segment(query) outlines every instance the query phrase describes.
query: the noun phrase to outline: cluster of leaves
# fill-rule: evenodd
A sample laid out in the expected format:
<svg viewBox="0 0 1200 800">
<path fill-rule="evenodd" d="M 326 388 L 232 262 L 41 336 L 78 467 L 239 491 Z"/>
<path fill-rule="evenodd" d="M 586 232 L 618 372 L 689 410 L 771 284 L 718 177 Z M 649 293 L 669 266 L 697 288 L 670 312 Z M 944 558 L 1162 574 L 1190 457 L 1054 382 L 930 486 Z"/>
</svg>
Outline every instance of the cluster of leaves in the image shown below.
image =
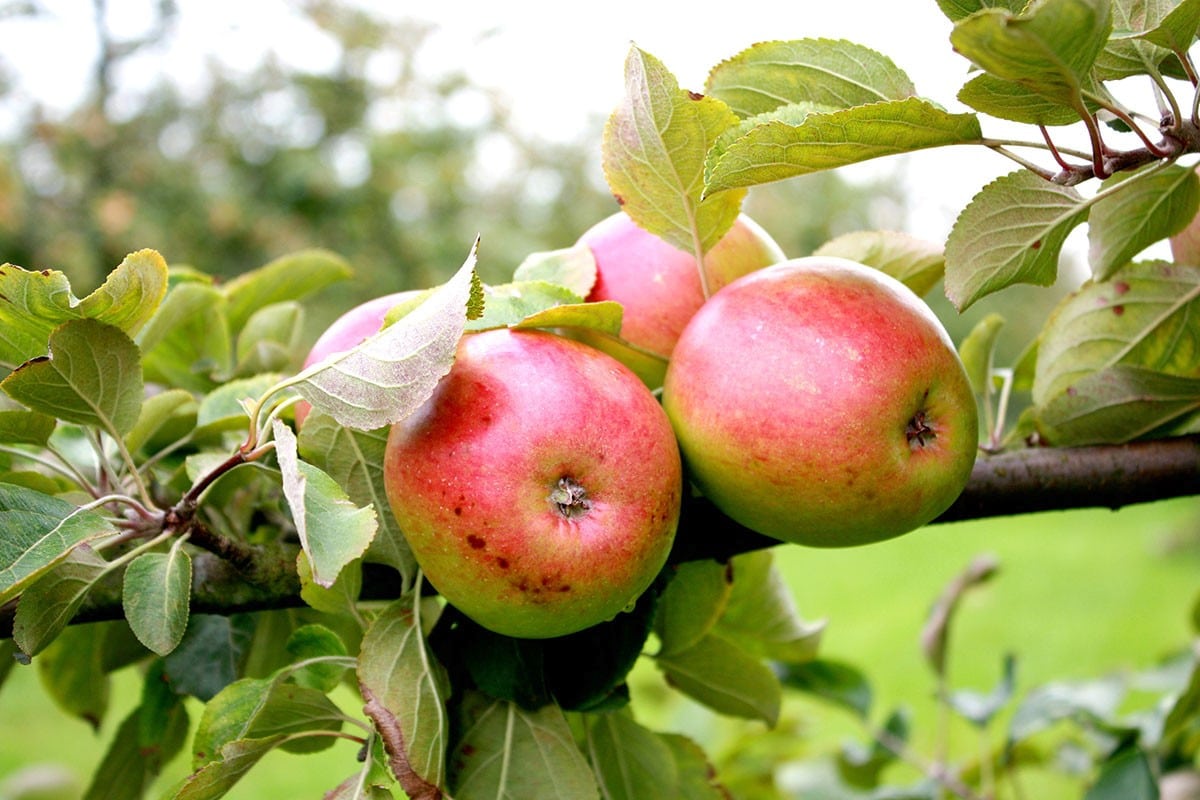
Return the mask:
<svg viewBox="0 0 1200 800">
<path fill-rule="evenodd" d="M 718 561 L 673 562 L 629 614 L 570 637 L 534 643 L 485 632 L 430 594 L 385 502 L 380 471 L 387 426 L 421 406 L 450 367 L 463 333 L 493 327 L 582 328 L 620 343 L 620 306 L 585 302 L 596 266 L 580 248 L 531 255 L 503 285 L 484 286 L 476 272 L 476 246 L 453 278 L 391 313 L 382 331 L 344 353 L 298 370 L 305 299 L 349 275 L 345 261 L 324 251 L 299 252 L 223 283 L 146 250 L 129 255 L 96 291 L 78 300 L 61 272 L 0 267 L 0 364 L 11 371 L 0 384 L 0 608 L 15 609 L 9 654 L 35 661 L 55 696 L 71 711 L 96 722 L 105 712 L 107 674 L 132 663 L 146 672 L 145 693 L 101 766 L 88 795 L 138 797 L 185 740 L 187 695 L 206 702 L 192 745 L 194 772 L 173 791 L 181 798 L 218 798 L 275 747 L 307 753 L 346 738 L 360 746 L 361 762 L 330 797 L 387 797 L 397 784 L 411 797 L 636 797 L 721 798 L 725 793 L 695 742 L 642 727 L 633 714 L 625 678 L 640 656 L 651 659 L 671 687 L 722 714 L 775 723 L 784 684 L 805 688 L 846 680 L 814 660 L 820 626 L 803 623 L 764 550 Z M 1197 211 L 1197 178 L 1174 161 L 1194 148 L 1196 123 L 1173 104 L 1163 70 L 1192 74 L 1186 48 L 1200 27 L 1200 2 L 1185 0 L 1168 10 L 1092 0 L 1045 0 L 1024 11 L 946 6 L 957 22 L 952 43 L 982 70 L 961 97 L 982 113 L 1044 126 L 1064 124 L 1067 110 L 1087 129 L 1093 149 L 1082 165 L 1047 137 L 1042 147 L 1063 163 L 1056 176 L 1029 165 L 989 186 L 963 211 L 944 250 L 894 233 L 865 232 L 833 240 L 820 251 L 871 263 L 926 293 L 941 280 L 960 308 L 1016 282 L 1048 283 L 1068 230 L 1088 221 L 1095 278 L 1058 308 L 1024 362 L 997 386 L 991 354 L 1001 321 L 987 319 L 962 348 L 986 409 L 998 392 L 991 443 L 1000 444 L 1007 393 L 1028 383 L 1034 402 L 1019 430 L 1058 445 L 1188 432 L 1197 425 L 1196 312 L 1200 266 L 1127 262 L 1147 245 L 1181 229 Z M 713 68 L 704 96 L 684 91 L 664 65 L 635 47 L 626 64 L 627 96 L 609 120 L 602 147 L 608 183 L 635 221 L 700 259 L 730 227 L 750 185 L 927 147 L 972 143 L 1010 155 L 1022 145 L 983 138 L 976 114 L 951 114 L 917 96 L 906 76 L 884 56 L 843 41 L 805 40 L 758 45 Z M 1194 685 L 1151 732 L 1100 752 L 1100 787 L 1195 755 Z M 1149 75 L 1172 112 L 1158 127 L 1163 140 L 1126 153 L 1109 150 L 1097 121 L 1102 111 L 1134 131 L 1140 123 L 1103 89 L 1121 55 L 1124 73 Z M 346 683 L 359 693 L 367 718 L 345 712 L 329 694 Z M 233 613 L 298 597 L 307 608 L 290 616 Z M 987 722 L 994 714 L 988 701 L 960 696 L 954 706 Z M 368 578 L 383 574 L 388 603 L 368 600 Z M 123 619 L 94 626 L 67 625 L 116 608 Z M 289 422 L 299 400 L 314 409 L 298 433 Z M 1070 186 L 1092 176 L 1104 182 L 1087 200 Z M 1177 749 L 1128 754 L 1135 740 Z M 884 724 L 881 746 L 900 735 L 898 720 Z M 945 636 L 934 633 L 930 653 L 944 652 Z M 118 770 L 140 780 L 112 782 Z"/>
</svg>

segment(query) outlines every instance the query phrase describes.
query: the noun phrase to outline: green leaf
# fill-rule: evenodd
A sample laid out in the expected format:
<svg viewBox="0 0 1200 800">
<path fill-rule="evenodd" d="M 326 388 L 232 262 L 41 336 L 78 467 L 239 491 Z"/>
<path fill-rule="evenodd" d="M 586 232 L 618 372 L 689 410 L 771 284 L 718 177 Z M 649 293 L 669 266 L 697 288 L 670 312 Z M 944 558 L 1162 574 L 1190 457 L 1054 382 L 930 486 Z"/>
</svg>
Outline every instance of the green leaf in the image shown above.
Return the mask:
<svg viewBox="0 0 1200 800">
<path fill-rule="evenodd" d="M 713 247 L 735 222 L 744 192 L 731 192 L 723 196 L 703 198 L 705 161 L 708 150 L 725 130 L 737 124 L 737 116 L 720 100 L 681 90 L 675 77 L 659 60 L 634 46 L 625 61 L 625 96 L 608 120 L 602 140 L 603 169 L 610 188 L 625 212 L 642 227 L 685 252 L 701 255 Z"/>
<path fill-rule="evenodd" d="M 977 323 L 959 345 L 959 354 L 974 392 L 980 396 L 989 395 L 991 391 L 995 347 L 999 334 L 1005 323 L 1004 317 L 994 312 L 988 314 Z"/>
<path fill-rule="evenodd" d="M 936 0 L 937 4 L 942 11 L 953 23 L 984 9 L 996 7 L 1005 8 L 1014 13 L 1020 12 L 1029 0 Z"/>
<path fill-rule="evenodd" d="M 518 265 L 513 275 L 513 282 L 544 281 L 563 287 L 581 298 L 587 298 L 595 283 L 597 274 L 596 261 L 591 249 L 588 245 L 578 244 L 568 248 L 530 254 Z"/>
<path fill-rule="evenodd" d="M 1060 126 L 1078 123 L 1080 119 L 1078 110 L 1047 99 L 1020 83 L 1003 79 L 989 73 L 981 73 L 966 83 L 956 95 L 959 100 L 977 111 L 1001 119 L 1033 125 Z"/>
<path fill-rule="evenodd" d="M 855 666 L 835 661 L 819 659 L 800 664 L 784 665 L 781 680 L 786 687 L 802 691 L 847 709 L 863 719 L 869 718 L 873 697 L 873 691 L 867 679 Z"/>
<path fill-rule="evenodd" d="M 694 740 L 680 734 L 664 733 L 657 736 L 669 748 L 675 761 L 679 782 L 678 793 L 675 800 L 729 800 L 730 796 L 728 789 L 720 784 L 715 777 L 716 771 L 703 750 Z"/>
<path fill-rule="evenodd" d="M 5 603 L 53 566 L 63 560 L 72 549 L 85 542 L 117 532 L 110 524 L 97 514 L 83 510 L 62 500 L 16 485 L 0 483 L 0 529 L 4 534 L 0 539 L 0 604 Z"/>
<path fill-rule="evenodd" d="M 877 269 L 901 281 L 915 293 L 922 296 L 928 293 L 943 277 L 945 265 L 944 251 L 940 244 L 897 231 L 858 231 L 841 235 L 820 246 L 812 255 L 845 258 Z"/>
<path fill-rule="evenodd" d="M 884 100 L 901 99 L 915 94 L 915 89 L 907 75 L 887 57 L 861 45 L 842 40 L 820 39 L 760 42 L 717 65 L 710 73 L 706 82 L 706 93 L 723 101 L 739 116 L 747 117 L 773 110 L 782 104 L 807 102 L 838 108 L 848 108 Z"/>
<path fill-rule="evenodd" d="M 293 631 L 286 644 L 286 649 L 295 662 L 312 660 L 316 661 L 291 672 L 291 678 L 296 684 L 328 693 L 334 690 L 340 683 L 346 672 L 347 650 L 341 638 L 332 630 L 320 624 L 306 624 Z"/>
<path fill-rule="evenodd" d="M 0 444 L 45 446 L 57 423 L 54 417 L 34 411 L 18 410 L 0 410 Z"/>
<path fill-rule="evenodd" d="M 1112 25 L 1109 0 L 1043 0 L 1017 16 L 1004 9 L 987 9 L 957 22 L 951 34 L 951 43 L 955 50 L 988 72 L 1006 80 L 1017 82 L 1049 100 L 1078 110 L 1082 105 L 1081 90 L 1094 62 L 1108 40 Z"/>
<path fill-rule="evenodd" d="M 515 329 L 563 329 L 595 332 L 619 339 L 623 315 L 623 307 L 617 301 L 599 301 L 559 305 L 533 313 L 511 326 Z"/>
<path fill-rule="evenodd" d="M 588 715 L 586 740 L 587 752 L 605 800 L 641 800 L 651 795 L 662 798 L 672 798 L 678 795 L 679 774 L 672 750 L 659 736 L 639 724 L 625 711 Z"/>
<path fill-rule="evenodd" d="M 1120 678 L 1108 677 L 1103 679 L 1076 683 L 1050 683 L 1037 687 L 1023 697 L 1009 720 L 1008 742 L 1020 743 L 1064 719 L 1075 719 L 1081 721 L 1099 721 L 1113 718 L 1125 694 L 1125 684 Z"/>
<path fill-rule="evenodd" d="M 154 250 L 144 249 L 128 255 L 97 289 L 80 301 L 77 310 L 82 317 L 94 319 L 115 326 L 131 337 L 137 334 L 155 313 L 167 290 L 168 268 L 162 256 Z"/>
<path fill-rule="evenodd" d="M 97 427 L 117 438 L 129 432 L 137 421 L 141 409 L 143 388 L 138 349 L 128 337 L 117 328 L 94 320 L 84 319 L 65 323 L 52 332 L 49 339 L 50 354 L 26 362 L 4 379 L 0 385 L 10 396 L 34 410 L 70 422 Z"/>
<path fill-rule="evenodd" d="M 167 655 L 180 643 L 187 626 L 192 573 L 191 559 L 178 540 L 168 553 L 144 553 L 128 564 L 124 576 L 122 600 L 125 617 L 138 639 L 150 650 L 160 655 Z"/>
<path fill-rule="evenodd" d="M 1103 182 L 1100 189 L 1108 195 L 1095 202 L 1089 216 L 1089 261 L 1096 279 L 1106 279 L 1149 246 L 1182 230 L 1192 221 L 1200 207 L 1200 181 L 1192 168 L 1174 164 L 1133 173 L 1119 173 Z"/>
<path fill-rule="evenodd" d="M 292 369 L 303 331 L 304 309 L 299 303 L 288 301 L 274 304 L 255 310 L 239 333 L 236 340 L 234 374 L 250 376 L 266 372 L 286 372 Z"/>
<path fill-rule="evenodd" d="M 457 621 L 455 628 L 456 650 L 462 653 L 461 660 L 474 686 L 492 698 L 511 701 L 528 710 L 534 710 L 551 701 L 546 687 L 543 655 L 544 645 L 542 640 L 516 638 L 493 632 L 467 619 Z"/>
<path fill-rule="evenodd" d="M 26 655 L 32 656 L 42 651 L 66 626 L 75 615 L 90 589 L 110 570 L 110 565 L 84 543 L 70 551 L 64 560 L 48 571 L 22 593 L 14 621 L 13 638 Z"/>
<path fill-rule="evenodd" d="M 236 679 L 254 633 L 254 618 L 246 613 L 229 616 L 191 613 L 185 634 L 179 645 L 165 659 L 166 675 L 174 690 L 181 695 L 191 695 L 206 702 Z"/>
<path fill-rule="evenodd" d="M 444 787 L 446 783 L 445 765 L 449 733 L 449 722 L 445 704 L 450 691 L 449 678 L 444 668 L 435 658 L 425 640 L 425 624 L 433 621 L 422 619 L 423 608 L 418 592 L 410 592 L 382 610 L 364 636 L 359 657 L 358 676 L 366 704 L 365 713 L 372 718 L 394 759 L 400 758 L 423 784 Z"/>
<path fill-rule="evenodd" d="M 1053 184 L 1026 170 L 1019 170 L 995 180 L 984 187 L 958 216 L 946 242 L 946 293 L 960 312 L 985 296 L 1017 283 L 1029 283 L 1041 286 L 1051 286 L 1056 279 L 1058 261 L 1064 241 L 1072 230 L 1087 219 L 1087 207 L 1082 197 L 1073 189 Z"/>
<path fill-rule="evenodd" d="M 142 352 L 142 363 L 146 381 L 203 393 L 215 388 L 228 374 L 232 365 L 232 349 L 224 295 L 217 289 L 204 283 L 185 283 L 172 287 L 158 311 L 143 330 L 137 340 Z"/>
<path fill-rule="evenodd" d="M 171 718 L 172 726 L 163 732 L 165 741 L 157 741 L 145 748 L 139 738 L 139 728 L 146 710 L 143 706 L 136 708 L 122 722 L 113 735 L 108 748 L 92 775 L 90 784 L 82 800 L 140 800 L 145 797 L 164 764 L 164 749 L 182 742 L 187 733 L 187 718 L 182 706 L 177 704 Z"/>
<path fill-rule="evenodd" d="M 1113 33 L 1095 62 L 1095 73 L 1102 80 L 1113 81 L 1157 71 L 1159 64 L 1172 55 L 1170 50 L 1156 45 L 1145 38 L 1144 34 L 1160 25 L 1172 5 L 1171 0 L 1122 0 L 1112 3 Z"/>
<path fill-rule="evenodd" d="M 583 298 L 566 288 L 549 282 L 537 280 L 516 282 L 495 286 L 484 286 L 484 313 L 479 318 L 468 323 L 467 330 L 476 331 L 515 325 L 530 316 L 554 307 L 582 303 Z"/>
<path fill-rule="evenodd" d="M 1008 653 L 1004 659 L 1001 678 L 991 692 L 986 694 L 967 690 L 960 690 L 949 693 L 946 699 L 949 706 L 962 717 L 980 729 L 986 728 L 1012 697 L 1015 689 L 1015 657 Z"/>
<path fill-rule="evenodd" d="M 1158 784 L 1146 753 L 1136 746 L 1128 746 L 1120 749 L 1110 756 L 1101 764 L 1099 777 L 1084 796 L 1084 800 L 1158 800 L 1159 796 Z"/>
<path fill-rule="evenodd" d="M 314 409 L 305 420 L 298 436 L 298 451 L 304 460 L 328 474 L 346 493 L 350 501 L 360 507 L 372 507 L 376 509 L 379 528 L 366 552 L 365 560 L 391 566 L 401 574 L 401 594 L 411 587 L 417 572 L 417 565 L 407 542 L 389 509 L 383 473 L 384 456 L 389 428 L 385 427 L 369 431 L 361 431 L 341 426 L 330 416 Z"/>
<path fill-rule="evenodd" d="M 223 285 L 223 294 L 227 302 L 228 323 L 233 331 L 240 331 L 256 311 L 276 303 L 297 300 L 351 276 L 353 271 L 345 260 L 332 252 L 318 249 L 301 251 L 278 258 L 259 268 L 239 275 Z"/>
<path fill-rule="evenodd" d="M 1089 373 L 1120 365 L 1144 368 L 1186 378 L 1200 378 L 1200 334 L 1193 323 L 1200 311 L 1200 269 L 1156 261 L 1132 264 L 1118 272 L 1111 280 L 1087 283 L 1060 303 L 1048 319 L 1040 337 L 1033 391 L 1034 404 L 1041 407 Z"/>
<path fill-rule="evenodd" d="M 787 663 L 805 662 L 815 657 L 824 622 L 808 624 L 800 618 L 790 589 L 775 566 L 771 550 L 757 550 L 735 556 L 732 561 L 733 587 L 725 612 L 717 622 L 716 632 L 750 653 Z"/>
<path fill-rule="evenodd" d="M 705 193 L 709 195 L 729 189 L 753 186 L 869 160 L 928 148 L 978 142 L 982 135 L 976 115 L 948 113 L 926 100 L 914 97 L 902 100 L 884 101 L 838 111 L 809 113 L 798 123 L 779 120 L 764 121 L 712 151 L 706 166 Z"/>
<path fill-rule="evenodd" d="M 762 720 L 773 727 L 778 718 L 781 699 L 780 683 L 774 672 L 737 645 L 717 635 L 709 634 L 688 650 L 655 657 L 655 661 L 670 685 L 697 701 L 721 713 L 732 716 Z"/>
<path fill-rule="evenodd" d="M 1200 27 L 1200 0 L 1181 0 L 1152 27 L 1148 26 L 1142 36 L 1148 41 L 1175 52 L 1185 52 L 1190 49 Z"/>
<path fill-rule="evenodd" d="M 472 307 L 478 304 L 480 288 L 474 270 L 477 250 L 473 248 L 465 263 L 451 279 L 433 292 L 413 311 L 355 347 L 324 360 L 303 371 L 289 382 L 305 400 L 334 417 L 339 424 L 360 430 L 374 430 L 402 419 L 426 401 L 452 364 L 459 340 L 463 333 Z"/>
<path fill-rule="evenodd" d="M 513 703 L 491 699 L 477 693 L 469 693 L 463 703 L 466 717 L 462 736 L 455 749 L 449 793 L 457 800 L 525 800 L 531 798 L 551 797 L 566 800 L 598 800 L 600 794 L 590 767 L 575 743 L 562 711 L 554 705 L 547 705 L 536 711 L 525 711 Z"/>
<path fill-rule="evenodd" d="M 296 565 L 301 585 L 300 596 L 313 609 L 330 614 L 354 617 L 357 613 L 357 604 L 362 587 L 362 562 L 356 560 L 345 565 L 340 571 L 337 578 L 331 586 L 326 587 L 316 583 L 313 577 L 311 560 L 302 552 L 297 554 Z"/>
<path fill-rule="evenodd" d="M 188 714 L 182 697 L 175 693 L 165 677 L 165 667 L 161 659 L 154 659 L 147 668 L 142 684 L 141 703 L 138 709 L 138 726 L 134 741 L 142 757 L 151 764 L 160 766 L 166 763 L 183 750 L 190 732 Z"/>
<path fill-rule="evenodd" d="M 167 267 L 160 255 L 149 249 L 130 254 L 108 277 L 104 284 L 82 301 L 75 300 L 65 274 L 54 270 L 30 271 L 8 264 L 0 266 L 0 363 L 18 364 L 46 353 L 48 335 L 61 324 L 76 319 L 93 318 L 114 326 L 131 336 L 136 334 L 158 307 L 167 286 Z"/>
<path fill-rule="evenodd" d="M 59 708 L 71 715 L 79 717 L 98 730 L 107 710 L 110 694 L 110 683 L 103 664 L 104 639 L 102 629 L 90 625 L 69 627 L 64 630 L 46 647 L 35 661 L 43 688 Z"/>
<path fill-rule="evenodd" d="M 287 737 L 281 735 L 260 739 L 242 740 L 231 742 L 223 746 L 220 753 L 220 759 L 209 763 L 179 783 L 170 796 L 172 800 L 216 800 L 228 793 L 239 780 L 271 750 L 285 741 Z"/>
<path fill-rule="evenodd" d="M 130 452 L 137 452 L 174 420 L 189 415 L 194 417 L 197 405 L 192 394 L 184 389 L 169 389 L 144 398 L 137 422 L 125 437 L 126 445 Z"/>
<path fill-rule="evenodd" d="M 1200 378 L 1186 378 L 1133 366 L 1117 365 L 1086 375 L 1062 392 L 1036 408 L 1037 430 L 1048 444 L 1066 446 L 1127 442 L 1151 433 L 1200 409 Z"/>
<path fill-rule="evenodd" d="M 209 393 L 201 400 L 197 410 L 196 435 L 200 437 L 229 430 L 245 430 L 249 423 L 245 402 L 257 400 L 278 384 L 283 376 L 273 373 L 266 373 L 250 378 L 235 379 L 223 384 Z"/>
<path fill-rule="evenodd" d="M 686 561 L 673 567 L 673 574 L 660 600 L 658 613 L 654 621 L 654 629 L 661 642 L 660 655 L 685 650 L 694 645 L 711 630 L 725 609 L 733 587 L 733 571 L 730 565 L 712 560 Z"/>
<path fill-rule="evenodd" d="M 370 506 L 361 508 L 355 505 L 337 483 L 323 471 L 312 465 L 299 460 L 295 435 L 291 429 L 276 418 L 274 425 L 276 452 L 283 478 L 283 488 L 303 551 L 309 558 L 314 582 L 326 588 L 331 587 L 344 566 L 364 555 L 378 528 L 376 510 Z"/>
</svg>

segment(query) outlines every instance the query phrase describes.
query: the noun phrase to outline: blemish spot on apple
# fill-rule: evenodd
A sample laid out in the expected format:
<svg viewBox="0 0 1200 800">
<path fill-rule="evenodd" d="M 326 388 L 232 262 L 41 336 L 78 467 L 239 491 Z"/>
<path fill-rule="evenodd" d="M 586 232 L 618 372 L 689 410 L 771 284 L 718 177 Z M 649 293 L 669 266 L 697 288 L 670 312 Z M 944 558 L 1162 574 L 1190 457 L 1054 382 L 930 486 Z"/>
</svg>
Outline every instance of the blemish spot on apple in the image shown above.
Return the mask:
<svg viewBox="0 0 1200 800">
<path fill-rule="evenodd" d="M 1128 283 L 1124 281 L 1118 281 L 1113 284 L 1113 288 L 1115 292 L 1119 295 L 1123 295 L 1129 291 L 1130 287 Z"/>
<path fill-rule="evenodd" d="M 474 534 L 467 535 L 467 543 L 474 549 L 483 549 L 486 545 L 486 541 L 482 538 Z"/>
<path fill-rule="evenodd" d="M 1116 305 L 1112 307 L 1113 314 L 1119 316 L 1123 314 L 1125 309 L 1123 305 Z"/>
<path fill-rule="evenodd" d="M 507 558 L 502 557 L 497 557 L 495 560 L 496 565 L 502 570 L 506 570 L 510 568 L 510 563 Z"/>
</svg>

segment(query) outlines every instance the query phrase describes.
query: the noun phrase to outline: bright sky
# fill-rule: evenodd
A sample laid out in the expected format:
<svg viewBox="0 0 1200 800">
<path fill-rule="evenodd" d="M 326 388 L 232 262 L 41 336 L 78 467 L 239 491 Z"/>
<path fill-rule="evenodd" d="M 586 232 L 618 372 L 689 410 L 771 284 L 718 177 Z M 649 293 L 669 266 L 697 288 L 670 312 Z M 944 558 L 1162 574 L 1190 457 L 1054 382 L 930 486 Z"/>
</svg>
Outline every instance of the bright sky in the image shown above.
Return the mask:
<svg viewBox="0 0 1200 800">
<path fill-rule="evenodd" d="M 434 47 L 427 48 L 429 70 L 463 67 L 478 84 L 503 89 L 518 121 L 550 138 L 572 133 L 592 116 L 606 116 L 619 101 L 623 90 L 623 61 L 633 43 L 660 59 L 677 75 L 683 88 L 701 90 L 709 68 L 759 40 L 823 37 L 849 39 L 884 53 L 909 74 L 919 93 L 954 111 L 963 110 L 954 95 L 967 77 L 967 63 L 951 51 L 948 41 L 951 26 L 932 0 L 794 0 L 790 3 L 741 5 L 724 0 L 693 0 L 685 3 L 654 0 L 608 0 L 604 3 L 577 4 L 530 1 L 435 0 L 418 4 L 385 0 L 353 0 L 390 15 L 411 15 L 442 26 Z M 318 68 L 330 59 L 329 44 L 295 21 L 287 0 L 179 0 L 182 35 L 170 45 L 165 69 L 185 85 L 205 59 L 216 57 L 234 66 L 251 67 L 267 51 L 275 51 L 287 62 Z M 78 94 L 96 46 L 84 22 L 92 4 L 76 0 L 45 0 L 51 16 L 32 23 L 6 22 L 2 58 L 19 69 L 29 91 L 53 105 L 68 105 Z M 910 232 L 936 239 L 945 238 L 955 215 L 988 180 L 1015 168 L 1008 160 L 979 148 L 942 149 L 847 169 L 848 177 L 901 166 L 908 185 Z M 155 0 L 110 0 L 112 24 L 121 33 L 135 33 L 143 27 Z"/>
</svg>

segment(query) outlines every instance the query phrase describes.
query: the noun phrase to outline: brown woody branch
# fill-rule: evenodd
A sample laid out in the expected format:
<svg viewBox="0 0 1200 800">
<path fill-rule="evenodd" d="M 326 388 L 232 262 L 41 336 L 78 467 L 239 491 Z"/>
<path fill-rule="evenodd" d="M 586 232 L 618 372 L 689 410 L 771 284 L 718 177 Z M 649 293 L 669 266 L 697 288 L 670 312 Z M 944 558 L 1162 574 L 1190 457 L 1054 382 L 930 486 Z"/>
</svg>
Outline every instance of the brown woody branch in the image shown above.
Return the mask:
<svg viewBox="0 0 1200 800">
<path fill-rule="evenodd" d="M 1125 444 L 1069 448 L 1033 448 L 980 458 L 962 495 L 935 523 L 1083 508 L 1114 508 L 1178 497 L 1200 495 L 1200 435 Z M 250 583 L 243 572 L 209 552 L 196 555 L 192 607 L 195 612 L 227 614 L 302 605 L 293 561 L 263 552 L 274 563 L 254 571 L 259 580 Z M 725 517 L 702 497 L 688 498 L 679 523 L 681 532 L 671 556 L 673 562 L 711 558 L 724 559 L 736 554 L 779 544 Z M 120 592 L 102 593 L 97 586 L 75 620 L 79 622 L 121 618 L 122 610 Z M 394 599 L 398 584 L 393 573 L 368 566 L 364 576 L 363 599 Z M 16 603 L 0 607 L 0 639 L 11 636 Z M 273 580 L 262 581 L 262 576 L 274 574 Z"/>
</svg>

